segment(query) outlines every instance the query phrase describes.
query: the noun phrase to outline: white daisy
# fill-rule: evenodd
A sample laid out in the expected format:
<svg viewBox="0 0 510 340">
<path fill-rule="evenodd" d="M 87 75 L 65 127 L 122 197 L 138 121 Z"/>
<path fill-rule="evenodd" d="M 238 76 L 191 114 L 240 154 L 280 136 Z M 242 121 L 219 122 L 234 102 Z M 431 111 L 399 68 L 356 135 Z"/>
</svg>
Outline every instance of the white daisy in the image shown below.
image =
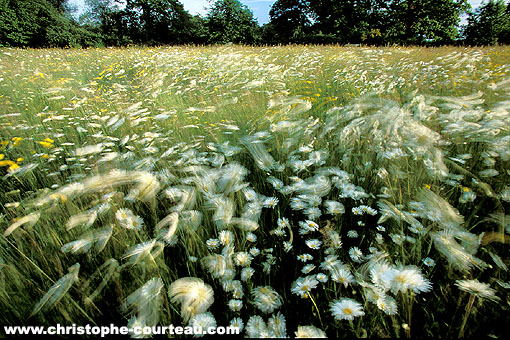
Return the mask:
<svg viewBox="0 0 510 340">
<path fill-rule="evenodd" d="M 337 320 L 354 320 L 355 317 L 363 316 L 364 314 L 362 305 L 356 301 L 352 299 L 348 298 L 344 298 L 339 300 L 336 300 L 330 304 L 330 310 L 333 316 Z"/>
</svg>

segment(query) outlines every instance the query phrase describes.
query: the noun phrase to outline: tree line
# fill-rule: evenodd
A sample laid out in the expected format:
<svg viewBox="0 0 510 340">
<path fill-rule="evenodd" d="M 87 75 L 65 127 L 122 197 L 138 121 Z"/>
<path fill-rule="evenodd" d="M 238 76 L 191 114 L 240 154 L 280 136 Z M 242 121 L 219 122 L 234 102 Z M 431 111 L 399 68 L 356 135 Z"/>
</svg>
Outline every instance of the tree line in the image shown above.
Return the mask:
<svg viewBox="0 0 510 340">
<path fill-rule="evenodd" d="M 86 10 L 78 19 L 73 16 L 74 10 L 67 0 L 0 0 L 0 46 L 27 47 L 80 47 L 101 46 L 203 44 L 222 44 L 229 43 L 255 45 L 262 44 L 305 44 L 424 45 L 464 44 L 471 45 L 508 44 L 510 40 L 510 1 L 507 5 L 503 0 L 488 0 L 474 11 L 466 0 L 278 0 L 272 5 L 269 15 L 271 20 L 266 24 L 259 26 L 251 11 L 238 0 L 211 0 L 206 16 L 191 15 L 178 0 L 85 0 Z M 467 14 L 467 24 L 459 25 L 463 14 Z"/>
</svg>

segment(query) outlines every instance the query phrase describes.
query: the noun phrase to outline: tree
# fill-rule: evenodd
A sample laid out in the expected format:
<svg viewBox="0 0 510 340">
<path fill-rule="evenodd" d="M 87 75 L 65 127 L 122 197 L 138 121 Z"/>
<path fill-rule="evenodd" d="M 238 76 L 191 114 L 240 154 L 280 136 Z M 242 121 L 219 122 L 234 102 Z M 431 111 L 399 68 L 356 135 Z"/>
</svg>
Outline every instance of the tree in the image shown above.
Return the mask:
<svg viewBox="0 0 510 340">
<path fill-rule="evenodd" d="M 418 44 L 433 43 L 438 44 L 451 43 L 457 38 L 458 33 L 456 28 L 460 20 L 460 14 L 468 8 L 467 0 L 325 0 L 309 0 L 309 5 L 314 24 L 313 29 L 316 35 L 320 35 L 327 38 L 327 42 L 352 43 L 365 43 L 380 44 L 387 43 Z"/>
<path fill-rule="evenodd" d="M 127 0 L 124 14 L 130 36 L 134 42 L 151 45 L 160 44 L 180 43 L 187 42 L 183 37 L 189 36 L 184 34 L 193 20 L 191 15 L 186 11 L 181 3 L 177 0 Z M 195 25 L 198 20 L 194 20 Z"/>
<path fill-rule="evenodd" d="M 88 30 L 93 32 L 99 36 L 102 41 L 103 45 L 110 46 L 119 46 L 126 45 L 132 42 L 130 38 L 130 32 L 128 28 L 127 19 L 125 13 L 118 5 L 116 0 L 85 0 L 86 9 L 84 13 L 80 16 L 79 20 L 82 26 Z"/>
<path fill-rule="evenodd" d="M 0 11 L 3 15 L 0 15 L 0 46 L 23 46 L 27 45 L 38 28 L 35 17 L 31 13 L 31 7 L 32 9 L 31 3 L 14 0 L 0 0 Z"/>
<path fill-rule="evenodd" d="M 250 44 L 257 43 L 259 39 L 259 27 L 253 16 L 253 13 L 244 5 L 237 0 L 217 0 L 208 11 L 206 19 L 211 43 L 231 43 Z"/>
<path fill-rule="evenodd" d="M 458 32 L 457 27 L 460 21 L 460 15 L 470 7 L 466 0 L 393 0 L 389 8 L 389 14 L 390 22 L 388 30 L 386 33 L 387 39 L 402 44 L 417 44 L 419 45 L 427 43 L 440 44 L 446 44 L 454 42 L 458 37 Z"/>
<path fill-rule="evenodd" d="M 510 6 L 505 5 L 504 0 L 489 0 L 489 2 L 481 5 L 476 11 L 469 14 L 468 23 L 464 31 L 467 43 L 473 45 L 490 45 L 498 43 L 509 43 L 510 31 L 510 14 L 508 10 Z"/>
<path fill-rule="evenodd" d="M 305 0 L 278 0 L 273 4 L 269 13 L 270 17 L 270 23 L 264 27 L 263 31 L 265 40 L 271 43 L 301 43 L 306 42 L 307 34 L 312 24 L 309 5 L 309 1 Z"/>
<path fill-rule="evenodd" d="M 317 33 L 327 38 L 327 42 L 350 43 L 364 43 L 370 36 L 377 37 L 381 19 L 380 18 L 381 10 L 387 2 L 382 0 L 344 0 L 340 1 L 334 0 L 310 0 L 310 7 L 315 20 L 314 29 Z"/>
<path fill-rule="evenodd" d="M 2 14 L 0 17 L 0 45 L 13 46 L 48 47 L 85 46 L 98 43 L 96 37 L 91 33 L 82 28 L 73 20 L 67 4 L 66 0 L 0 0 L 0 9 Z"/>
</svg>

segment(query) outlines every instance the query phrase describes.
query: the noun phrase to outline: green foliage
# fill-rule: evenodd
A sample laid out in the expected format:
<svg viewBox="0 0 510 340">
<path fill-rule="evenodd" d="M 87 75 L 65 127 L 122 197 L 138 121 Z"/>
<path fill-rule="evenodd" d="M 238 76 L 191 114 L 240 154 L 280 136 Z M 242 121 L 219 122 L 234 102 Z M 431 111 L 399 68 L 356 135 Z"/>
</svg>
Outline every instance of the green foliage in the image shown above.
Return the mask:
<svg viewBox="0 0 510 340">
<path fill-rule="evenodd" d="M 464 33 L 466 37 L 466 43 L 473 45 L 490 45 L 498 43 L 510 43 L 510 14 L 503 0 L 490 0 L 489 2 L 484 4 L 478 8 L 475 12 L 471 12 L 468 19 L 468 23 L 465 29 Z"/>
<path fill-rule="evenodd" d="M 134 42 L 151 45 L 179 43 L 187 42 L 180 36 L 187 26 L 192 17 L 185 11 L 183 6 L 178 0 L 128 0 L 126 6 L 124 13 L 127 17 L 129 33 Z"/>
<path fill-rule="evenodd" d="M 179 0 L 85 0 L 86 10 L 77 23 L 71 14 L 73 10 L 67 0 L 0 0 L 0 46 L 66 47 L 146 45 L 207 44 L 305 44 L 424 45 L 442 45 L 460 42 L 459 31 L 460 15 L 468 10 L 470 4 L 465 0 L 276 0 L 270 10 L 270 21 L 260 28 L 250 9 L 239 0 L 213 0 L 206 17 L 190 15 Z M 481 45 L 500 43 L 510 43 L 510 13 L 503 0 L 491 0 L 469 15 L 468 24 L 463 29 L 463 36 L 468 44 Z"/>
<path fill-rule="evenodd" d="M 22 46 L 28 44 L 32 36 L 37 30 L 37 26 L 35 19 L 31 13 L 31 6 L 29 2 L 26 2 L 14 0 L 0 0 L 0 11 L 3 15 L 0 15 L 0 46 Z"/>
<path fill-rule="evenodd" d="M 72 18 L 65 5 L 65 1 L 30 0 L 0 0 L 0 8 L 3 14 L 0 18 L 0 46 L 62 47 L 70 46 L 75 47 L 97 45 L 98 41 L 98 37 L 93 33 L 78 25 Z"/>
<path fill-rule="evenodd" d="M 444 44 L 451 43 L 457 39 L 458 33 L 456 27 L 460 20 L 460 14 L 467 9 L 467 1 L 463 0 L 395 0 L 390 4 L 391 20 L 387 33 L 386 38 L 394 42 L 404 44 L 423 44 L 427 43 Z"/>
<path fill-rule="evenodd" d="M 304 43 L 307 39 L 307 34 L 312 24 L 310 16 L 309 1 L 303 0 L 278 0 L 273 5 L 269 13 L 271 20 L 270 24 L 264 27 L 264 40 L 268 42 L 291 43 Z"/>
<path fill-rule="evenodd" d="M 259 39 L 259 29 L 251 11 L 238 0 L 217 0 L 212 6 L 207 15 L 207 26 L 209 30 L 211 43 L 220 43 L 255 44 Z"/>
</svg>

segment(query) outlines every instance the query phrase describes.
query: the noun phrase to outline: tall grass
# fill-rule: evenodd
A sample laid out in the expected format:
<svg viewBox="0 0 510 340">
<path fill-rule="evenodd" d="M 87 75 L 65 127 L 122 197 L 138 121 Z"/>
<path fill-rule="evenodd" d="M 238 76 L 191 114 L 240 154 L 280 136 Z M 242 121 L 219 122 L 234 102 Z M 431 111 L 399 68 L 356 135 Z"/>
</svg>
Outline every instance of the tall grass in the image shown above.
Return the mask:
<svg viewBox="0 0 510 340">
<path fill-rule="evenodd" d="M 241 325 L 247 336 L 415 337 L 430 336 L 503 336 L 509 308 L 508 243 L 510 228 L 507 215 L 510 199 L 510 50 L 505 47 L 482 48 L 346 48 L 330 46 L 248 47 L 231 46 L 68 50 L 0 49 L 0 230 L 0 323 L 4 325 L 106 324 L 127 325 Z"/>
</svg>

